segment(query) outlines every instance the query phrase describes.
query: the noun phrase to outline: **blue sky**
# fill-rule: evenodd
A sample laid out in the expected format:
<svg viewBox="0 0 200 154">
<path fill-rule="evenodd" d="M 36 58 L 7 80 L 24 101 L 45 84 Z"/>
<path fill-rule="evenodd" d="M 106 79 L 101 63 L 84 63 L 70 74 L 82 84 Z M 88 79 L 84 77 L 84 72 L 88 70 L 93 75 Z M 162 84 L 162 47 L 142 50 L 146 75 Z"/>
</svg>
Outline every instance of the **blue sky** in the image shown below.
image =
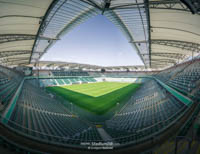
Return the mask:
<svg viewBox="0 0 200 154">
<path fill-rule="evenodd" d="M 97 65 L 104 66 L 116 66 L 139 65 L 143 65 L 143 64 L 139 57 L 133 48 L 125 37 L 119 29 L 105 17 L 101 15 L 92 18 L 83 23 L 76 27 L 59 40 L 55 45 L 48 50 L 46 54 L 44 54 L 41 60 L 56 61 L 73 62 L 80 63 Z"/>
</svg>

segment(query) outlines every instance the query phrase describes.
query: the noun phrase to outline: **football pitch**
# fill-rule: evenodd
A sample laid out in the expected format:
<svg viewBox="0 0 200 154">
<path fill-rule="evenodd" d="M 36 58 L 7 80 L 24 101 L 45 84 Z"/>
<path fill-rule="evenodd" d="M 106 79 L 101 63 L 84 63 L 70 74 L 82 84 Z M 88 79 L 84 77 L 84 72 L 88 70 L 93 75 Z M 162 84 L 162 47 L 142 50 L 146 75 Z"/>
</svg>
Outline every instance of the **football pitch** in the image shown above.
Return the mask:
<svg viewBox="0 0 200 154">
<path fill-rule="evenodd" d="M 99 83 L 80 84 L 64 86 L 54 87 L 47 87 L 47 90 L 55 94 L 60 96 L 65 99 L 80 107 L 85 109 L 95 114 L 100 115 L 104 114 L 108 111 L 118 103 L 123 103 L 129 99 L 130 97 L 136 90 L 140 85 L 140 84 L 133 83 L 129 83 L 109 82 L 97 82 Z"/>
</svg>

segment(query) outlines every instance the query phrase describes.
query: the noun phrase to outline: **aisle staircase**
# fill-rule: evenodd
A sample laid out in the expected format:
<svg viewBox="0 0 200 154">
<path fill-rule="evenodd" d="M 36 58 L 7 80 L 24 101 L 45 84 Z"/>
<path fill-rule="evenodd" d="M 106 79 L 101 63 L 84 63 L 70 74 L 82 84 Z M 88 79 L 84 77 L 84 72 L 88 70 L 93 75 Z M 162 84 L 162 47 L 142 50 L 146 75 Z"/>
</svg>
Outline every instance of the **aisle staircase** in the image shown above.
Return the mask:
<svg viewBox="0 0 200 154">
<path fill-rule="evenodd" d="M 98 131 L 101 137 L 104 141 L 112 141 L 113 140 L 111 136 L 101 127 L 102 128 L 97 128 Z"/>
<path fill-rule="evenodd" d="M 173 75 L 171 77 L 168 81 L 173 80 L 177 75 L 181 73 L 188 67 L 192 64 L 194 64 L 192 62 L 190 63 L 183 68 L 179 71 L 177 72 Z"/>
</svg>

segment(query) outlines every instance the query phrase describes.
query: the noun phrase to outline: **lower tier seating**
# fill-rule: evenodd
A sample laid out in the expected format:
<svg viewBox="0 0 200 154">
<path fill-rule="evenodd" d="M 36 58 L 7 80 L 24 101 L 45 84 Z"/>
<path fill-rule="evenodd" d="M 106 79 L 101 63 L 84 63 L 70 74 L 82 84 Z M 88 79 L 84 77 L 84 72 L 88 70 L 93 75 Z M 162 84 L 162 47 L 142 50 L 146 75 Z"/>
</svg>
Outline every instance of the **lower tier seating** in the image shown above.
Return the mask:
<svg viewBox="0 0 200 154">
<path fill-rule="evenodd" d="M 132 97 L 123 109 L 112 118 L 106 122 L 105 126 L 105 130 L 108 131 L 111 136 L 118 142 L 123 144 L 139 140 L 146 137 L 158 132 L 163 129 L 167 128 L 172 122 L 176 120 L 179 115 L 185 110 L 186 110 L 187 106 L 180 102 L 174 97 L 172 96 L 159 86 L 156 81 L 152 81 L 148 82 L 141 87 Z"/>
<path fill-rule="evenodd" d="M 51 98 L 43 91 L 29 84 L 28 81 L 25 81 L 24 86 L 22 92 L 9 121 L 8 125 L 18 131 L 30 137 L 36 138 L 44 141 L 63 144 L 75 144 L 80 145 L 81 141 L 85 141 L 102 140 L 96 129 L 93 125 L 90 125 L 81 120 L 75 115 L 71 114 L 60 102 Z"/>
</svg>

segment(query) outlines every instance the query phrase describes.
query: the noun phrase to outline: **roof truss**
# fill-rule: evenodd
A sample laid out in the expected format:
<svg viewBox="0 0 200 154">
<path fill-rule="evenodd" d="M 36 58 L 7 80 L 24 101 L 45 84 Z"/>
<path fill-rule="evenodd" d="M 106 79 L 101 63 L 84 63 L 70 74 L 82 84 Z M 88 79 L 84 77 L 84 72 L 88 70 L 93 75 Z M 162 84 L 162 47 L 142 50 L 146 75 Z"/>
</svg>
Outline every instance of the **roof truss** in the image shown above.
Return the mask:
<svg viewBox="0 0 200 154">
<path fill-rule="evenodd" d="M 200 0 L 194 0 L 125 0 L 124 1 L 116 0 L 47 0 L 43 1 L 35 0 L 33 4 L 31 1 L 22 2 L 22 1 L 17 0 L 14 2 L 0 2 L 4 7 L 2 9 L 6 8 L 0 17 L 1 23 L 6 22 L 9 28 L 7 29 L 1 29 L 4 26 L 0 26 L 0 50 L 1 48 L 0 56 L 4 63 L 12 61 L 18 63 L 17 59 L 22 60 L 28 58 L 30 63 L 32 62 L 37 62 L 46 51 L 61 37 L 76 26 L 90 18 L 98 14 L 103 14 L 109 18 L 115 25 L 121 29 L 135 49 L 138 54 L 146 66 L 151 67 L 158 63 L 166 63 L 173 64 L 180 59 L 182 60 L 192 53 L 199 53 L 200 49 L 200 45 L 199 41 L 200 35 L 198 28 L 188 28 L 189 18 L 190 16 L 192 21 L 195 21 L 194 27 L 199 27 L 198 20 L 198 16 L 200 13 Z M 184 33 L 184 35 L 189 35 L 192 40 L 180 38 L 168 33 L 171 29 L 171 32 Z M 187 23 L 182 19 L 179 21 L 175 20 L 168 15 L 174 12 L 176 17 L 180 15 L 185 15 L 187 18 Z M 31 10 L 24 13 L 18 12 L 18 9 L 7 11 L 11 5 L 16 5 L 20 8 L 26 10 Z M 166 51 L 154 51 L 153 44 L 163 46 Z M 168 19 L 164 21 L 158 14 L 159 11 Z M 168 50 L 174 50 L 172 54 L 168 52 L 166 47 L 173 47 Z M 156 21 L 169 22 L 166 24 L 161 25 Z M 171 26 L 170 22 L 174 22 L 175 26 Z M 22 24 L 30 21 L 32 24 Z M 15 41 L 24 41 L 19 44 Z M 16 55 L 15 59 L 10 57 Z M 196 15 L 193 15 L 187 12 L 191 12 Z M 187 50 L 184 53 L 180 50 Z M 180 25 L 181 22 L 186 25 Z M 26 40 L 34 40 L 32 41 L 25 41 Z"/>
<path fill-rule="evenodd" d="M 10 42 L 16 41 L 31 40 L 35 40 L 36 38 L 36 36 L 35 35 L 21 34 L 3 34 L 1 35 L 0 36 L 0 44 Z"/>
<path fill-rule="evenodd" d="M 8 51 L 0 52 L 0 59 L 3 58 L 11 56 L 24 55 L 29 54 L 32 52 L 29 50 L 19 50 L 15 51 Z"/>
<path fill-rule="evenodd" d="M 155 44 L 160 45 L 168 46 L 182 49 L 183 50 L 188 50 L 192 52 L 200 52 L 200 44 L 198 43 L 184 41 L 174 40 L 170 40 L 156 39 L 152 39 L 151 42 L 151 44 Z M 140 44 L 142 43 L 146 43 L 146 41 L 134 41 L 134 43 Z"/>
<path fill-rule="evenodd" d="M 178 48 L 182 49 L 183 50 L 188 50 L 194 52 L 200 52 L 200 45 L 199 43 L 189 42 L 184 41 L 172 40 L 152 40 L 151 43 L 154 44 L 162 45 L 167 46 Z"/>
</svg>

